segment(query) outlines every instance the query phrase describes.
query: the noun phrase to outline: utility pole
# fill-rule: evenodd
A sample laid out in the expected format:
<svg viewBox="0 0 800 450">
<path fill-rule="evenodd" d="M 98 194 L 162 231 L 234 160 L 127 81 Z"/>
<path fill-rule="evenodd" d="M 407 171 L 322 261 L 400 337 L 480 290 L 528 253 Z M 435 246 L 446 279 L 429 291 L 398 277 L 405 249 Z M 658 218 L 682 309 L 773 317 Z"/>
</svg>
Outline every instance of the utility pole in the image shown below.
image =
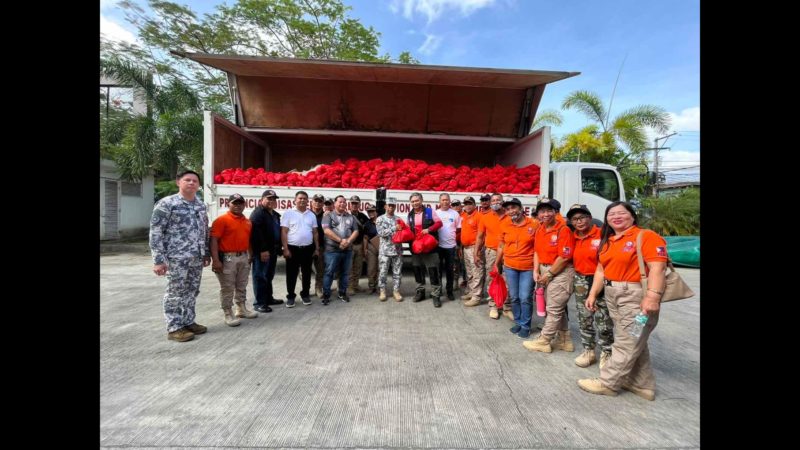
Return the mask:
<svg viewBox="0 0 800 450">
<path fill-rule="evenodd" d="M 658 151 L 659 153 L 659 141 L 668 139 L 668 138 L 677 134 L 678 134 L 676 131 L 668 135 L 660 137 L 654 139 L 655 145 L 653 149 L 654 151 L 654 164 L 655 180 L 653 190 L 653 196 L 657 198 L 658 191 L 659 175 L 658 171 L 659 159 Z"/>
</svg>

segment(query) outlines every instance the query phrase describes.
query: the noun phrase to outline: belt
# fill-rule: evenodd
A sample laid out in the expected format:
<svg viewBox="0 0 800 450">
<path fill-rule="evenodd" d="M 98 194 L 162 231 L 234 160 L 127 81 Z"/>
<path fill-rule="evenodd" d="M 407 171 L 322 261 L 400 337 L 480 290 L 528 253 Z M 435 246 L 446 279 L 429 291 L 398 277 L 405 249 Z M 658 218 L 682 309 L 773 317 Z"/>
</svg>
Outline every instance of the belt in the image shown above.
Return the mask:
<svg viewBox="0 0 800 450">
<path fill-rule="evenodd" d="M 241 252 L 222 252 L 221 254 L 224 256 L 239 256 L 247 254 L 247 251 L 243 251 Z"/>
<path fill-rule="evenodd" d="M 607 286 L 620 287 L 624 287 L 628 285 L 637 285 L 641 286 L 641 282 L 621 281 L 614 281 L 606 279 L 604 279 L 604 284 Z"/>
</svg>

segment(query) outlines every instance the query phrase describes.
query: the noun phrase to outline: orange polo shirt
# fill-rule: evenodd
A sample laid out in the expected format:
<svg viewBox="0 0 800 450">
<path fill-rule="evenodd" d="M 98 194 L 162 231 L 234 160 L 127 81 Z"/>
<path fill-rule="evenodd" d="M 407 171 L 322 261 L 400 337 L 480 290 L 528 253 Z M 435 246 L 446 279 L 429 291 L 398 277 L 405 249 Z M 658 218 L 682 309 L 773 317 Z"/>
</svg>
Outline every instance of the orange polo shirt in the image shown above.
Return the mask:
<svg viewBox="0 0 800 450">
<path fill-rule="evenodd" d="M 503 244 L 503 261 L 504 265 L 519 271 L 533 270 L 534 242 L 534 237 L 536 228 L 533 219 L 526 217 L 520 224 L 515 224 L 510 218 L 501 222 L 501 229 L 500 240 Z"/>
<path fill-rule="evenodd" d="M 485 247 L 497 250 L 501 231 L 501 223 L 505 221 L 510 220 L 506 214 L 498 218 L 497 214 L 492 211 L 492 213 L 484 215 L 480 221 L 478 231 L 485 233 Z"/>
<path fill-rule="evenodd" d="M 576 272 L 582 275 L 594 275 L 597 265 L 597 252 L 601 239 L 601 230 L 597 226 L 592 225 L 588 233 L 584 237 L 579 237 L 576 230 L 573 234 L 575 246 L 574 248 L 573 263 Z"/>
<path fill-rule="evenodd" d="M 461 237 L 461 245 L 466 246 L 475 245 L 480 220 L 482 216 L 476 209 L 470 215 L 465 212 L 461 213 L 462 220 Z"/>
<path fill-rule="evenodd" d="M 535 251 L 538 255 L 539 263 L 551 265 L 554 263 L 558 256 L 568 260 L 573 258 L 574 242 L 572 233 L 567 226 L 556 222 L 549 231 L 546 226 L 540 224 L 535 233 Z"/>
<path fill-rule="evenodd" d="M 641 278 L 638 262 L 636 243 L 637 236 L 640 230 L 644 233 L 642 237 L 642 255 L 645 262 L 668 261 L 666 246 L 666 241 L 654 231 L 647 229 L 643 230 L 637 226 L 633 226 L 622 233 L 609 237 L 608 243 L 601 251 L 599 261 L 603 266 L 605 280 L 617 281 L 640 282 Z"/>
<path fill-rule="evenodd" d="M 218 238 L 220 251 L 226 253 L 247 251 L 249 247 L 249 242 L 252 224 L 248 218 L 244 215 L 237 217 L 230 210 L 227 213 L 214 220 L 210 232 L 210 236 Z"/>
</svg>

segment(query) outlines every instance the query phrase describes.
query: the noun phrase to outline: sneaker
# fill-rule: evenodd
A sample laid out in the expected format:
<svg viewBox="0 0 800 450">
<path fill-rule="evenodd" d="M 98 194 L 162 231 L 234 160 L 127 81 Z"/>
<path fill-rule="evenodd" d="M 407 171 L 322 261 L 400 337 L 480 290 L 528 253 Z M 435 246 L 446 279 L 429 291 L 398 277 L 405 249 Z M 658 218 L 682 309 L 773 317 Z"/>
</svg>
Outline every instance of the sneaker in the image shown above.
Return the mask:
<svg viewBox="0 0 800 450">
<path fill-rule="evenodd" d="M 442 306 L 441 300 L 439 296 L 435 296 L 433 297 L 432 298 L 434 307 L 439 308 Z"/>
<path fill-rule="evenodd" d="M 470 293 L 468 293 L 463 295 L 459 298 L 463 301 L 467 301 L 471 299 L 472 297 Z"/>
<path fill-rule="evenodd" d="M 283 304 L 284 302 L 283 300 L 275 299 L 274 298 L 267 301 L 267 305 L 276 305 Z"/>
<path fill-rule="evenodd" d="M 178 330 L 168 333 L 168 340 L 174 340 L 180 342 L 185 342 L 194 339 L 194 333 L 190 331 L 185 327 Z"/>
<path fill-rule="evenodd" d="M 325 306 L 329 305 L 330 299 L 331 298 L 323 296 L 322 299 L 322 304 Z"/>
<path fill-rule="evenodd" d="M 520 339 L 528 339 L 530 335 L 530 329 L 521 329 L 517 335 Z"/>
<path fill-rule="evenodd" d="M 514 334 L 516 334 L 521 330 L 521 326 L 520 326 L 516 324 L 510 328 L 510 332 Z"/>
<path fill-rule="evenodd" d="M 393 295 L 394 298 L 396 302 L 401 302 L 403 301 L 403 297 L 398 290 L 394 290 Z"/>
<path fill-rule="evenodd" d="M 447 292 L 447 294 L 446 295 L 449 300 L 455 300 L 455 298 L 453 292 Z"/>
<path fill-rule="evenodd" d="M 266 313 L 272 312 L 272 308 L 266 305 L 256 305 L 255 307 L 254 305 L 254 310 L 259 312 Z"/>
<path fill-rule="evenodd" d="M 346 303 L 350 302 L 350 299 L 347 293 L 340 293 L 339 292 L 338 297 L 341 301 Z"/>
<path fill-rule="evenodd" d="M 302 299 L 302 303 L 306 306 L 308 306 L 312 304 L 312 302 L 309 296 L 305 296 L 307 297 L 301 297 Z"/>
<path fill-rule="evenodd" d="M 291 308 L 295 307 L 295 299 L 293 298 L 291 298 L 286 300 L 286 306 L 287 308 Z"/>
<path fill-rule="evenodd" d="M 497 310 L 498 309 L 490 309 L 489 313 L 489 317 L 492 319 L 497 319 L 499 318 L 499 314 Z"/>
<path fill-rule="evenodd" d="M 515 319 L 511 310 L 504 310 L 503 312 L 503 316 L 507 317 L 509 320 L 514 321 Z"/>
<path fill-rule="evenodd" d="M 207 327 L 200 325 L 196 323 L 193 323 L 189 325 L 184 327 L 184 329 L 186 329 L 190 331 L 194 334 L 196 335 L 203 334 L 207 332 Z"/>
<path fill-rule="evenodd" d="M 322 289 L 315 289 L 315 293 L 316 297 L 321 298 L 323 297 L 323 293 Z"/>
</svg>

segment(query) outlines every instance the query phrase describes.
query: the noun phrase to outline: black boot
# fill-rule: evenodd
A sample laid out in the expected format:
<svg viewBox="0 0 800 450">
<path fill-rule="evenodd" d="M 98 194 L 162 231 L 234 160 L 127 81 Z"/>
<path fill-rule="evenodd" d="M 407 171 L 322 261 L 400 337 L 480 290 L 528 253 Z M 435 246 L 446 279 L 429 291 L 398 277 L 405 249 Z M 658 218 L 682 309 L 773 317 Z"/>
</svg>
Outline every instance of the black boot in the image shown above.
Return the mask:
<svg viewBox="0 0 800 450">
<path fill-rule="evenodd" d="M 415 280 L 419 285 L 425 285 L 425 276 L 424 267 L 418 266 L 413 266 L 413 269 Z M 417 289 L 414 297 L 412 302 L 417 302 L 425 298 L 425 292 L 424 288 L 420 289 Z"/>
<path fill-rule="evenodd" d="M 434 286 L 440 286 L 440 291 L 441 293 L 441 288 L 439 275 L 439 271 L 437 267 L 428 267 L 428 273 L 430 277 L 431 285 Z M 441 308 L 441 301 L 440 296 L 432 296 L 434 307 Z"/>
</svg>

